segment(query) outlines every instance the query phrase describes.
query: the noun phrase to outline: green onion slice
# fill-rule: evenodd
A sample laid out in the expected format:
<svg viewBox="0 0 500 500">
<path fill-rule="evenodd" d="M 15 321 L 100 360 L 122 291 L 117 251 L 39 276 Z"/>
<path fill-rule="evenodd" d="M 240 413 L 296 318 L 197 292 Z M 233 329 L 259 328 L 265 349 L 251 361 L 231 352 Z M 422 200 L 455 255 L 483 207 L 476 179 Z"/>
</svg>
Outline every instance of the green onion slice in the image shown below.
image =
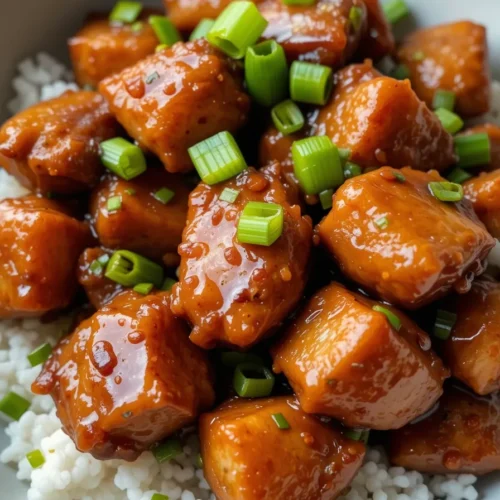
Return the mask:
<svg viewBox="0 0 500 500">
<path fill-rule="evenodd" d="M 477 134 L 464 135 L 455 137 L 454 140 L 455 152 L 459 159 L 458 166 L 463 167 L 471 167 L 489 164 L 491 161 L 491 149 L 489 137 L 487 133 L 475 133 Z"/>
<path fill-rule="evenodd" d="M 0 399 L 0 411 L 9 417 L 15 420 L 19 420 L 23 414 L 27 411 L 31 403 L 27 400 L 21 396 L 12 391 L 7 393 L 1 401 Z"/>
<path fill-rule="evenodd" d="M 165 44 L 160 44 L 156 46 L 155 51 L 157 53 L 162 51 L 168 48 L 169 46 Z"/>
<path fill-rule="evenodd" d="M 139 284 L 134 286 L 133 289 L 134 291 L 143 295 L 148 295 L 152 290 L 154 286 L 152 283 L 141 283 Z"/>
<path fill-rule="evenodd" d="M 398 316 L 388 309 L 384 307 L 379 305 L 376 305 L 371 308 L 375 311 L 384 314 L 391 325 L 396 331 L 399 331 L 401 327 L 401 322 Z"/>
<path fill-rule="evenodd" d="M 400 80 L 404 80 L 409 78 L 410 76 L 410 71 L 407 65 L 403 64 L 399 64 L 391 71 L 389 76 L 395 79 Z"/>
<path fill-rule="evenodd" d="M 149 17 L 149 23 L 152 27 L 160 43 L 169 47 L 177 42 L 182 40 L 181 36 L 178 31 L 174 24 L 167 17 L 163 16 L 154 15 Z"/>
<path fill-rule="evenodd" d="M 199 175 L 206 184 L 212 185 L 224 181 L 237 175 L 247 167 L 245 160 L 237 144 L 232 135 L 228 131 L 223 131 L 189 148 L 188 152 L 193 163 Z"/>
<path fill-rule="evenodd" d="M 279 413 L 271 415 L 271 417 L 277 426 L 280 430 L 286 430 L 290 428 L 290 425 L 282 413 Z"/>
<path fill-rule="evenodd" d="M 198 39 L 205 38 L 208 33 L 212 28 L 215 22 L 213 19 L 203 18 L 198 24 L 192 32 L 189 37 L 189 41 L 193 41 Z"/>
<path fill-rule="evenodd" d="M 327 136 L 314 136 L 294 142 L 292 146 L 292 156 L 295 174 L 303 191 L 307 194 L 317 194 L 327 189 L 338 187 L 344 182 L 344 174 L 337 148 Z"/>
<path fill-rule="evenodd" d="M 97 276 L 101 275 L 104 269 L 103 265 L 96 259 L 90 264 L 89 269 L 91 273 Z"/>
<path fill-rule="evenodd" d="M 126 1 L 120 1 L 115 4 L 113 9 L 110 14 L 109 19 L 111 22 L 131 24 L 135 22 L 139 16 L 142 10 L 142 2 Z"/>
<path fill-rule="evenodd" d="M 169 500 L 169 497 L 166 495 L 165 495 L 158 493 L 154 493 L 151 498 L 151 500 Z"/>
<path fill-rule="evenodd" d="M 384 216 L 375 220 L 375 224 L 381 229 L 385 229 L 389 226 L 389 222 L 386 216 Z"/>
<path fill-rule="evenodd" d="M 444 108 L 440 108 L 435 111 L 436 115 L 439 119 L 443 127 L 446 131 L 452 135 L 456 134 L 459 131 L 463 128 L 464 124 L 463 120 L 456 114 Z"/>
<path fill-rule="evenodd" d="M 144 154 L 140 148 L 120 137 L 117 137 L 100 143 L 101 155 L 101 161 L 106 167 L 120 177 L 126 180 L 132 179 L 145 172 L 147 167 Z"/>
<path fill-rule="evenodd" d="M 237 394 L 241 397 L 247 398 L 262 397 L 270 396 L 274 386 L 275 378 L 272 372 L 268 369 L 261 365 L 250 363 L 242 363 L 236 367 L 233 380 L 233 386 Z"/>
<path fill-rule="evenodd" d="M 136 33 L 140 32 L 143 28 L 144 24 L 140 21 L 138 21 L 131 25 L 130 29 L 135 33 Z"/>
<path fill-rule="evenodd" d="M 264 31 L 268 23 L 260 13 L 255 4 L 249 1 L 234 1 L 228 5 L 216 20 L 206 37 L 209 42 L 234 59 L 239 59 L 243 58 L 248 47 L 256 43 Z"/>
<path fill-rule="evenodd" d="M 242 212 L 239 219 L 237 229 L 237 237 L 239 242 L 264 246 L 271 246 L 281 235 L 283 230 L 284 220 L 284 213 L 283 208 L 280 204 L 261 202 L 248 202 Z"/>
<path fill-rule="evenodd" d="M 382 5 L 385 16 L 389 22 L 393 24 L 408 16 L 410 12 L 408 7 L 404 0 L 386 0 Z"/>
<path fill-rule="evenodd" d="M 152 283 L 158 288 L 162 287 L 163 279 L 163 270 L 161 266 L 138 254 L 127 250 L 119 250 L 114 252 L 109 261 L 106 271 L 105 276 L 110 279 L 126 287 L 133 287 L 142 283 Z"/>
<path fill-rule="evenodd" d="M 321 205 L 324 210 L 327 210 L 331 208 L 333 203 L 333 199 L 332 198 L 334 193 L 333 189 L 328 189 L 319 193 L 319 197 Z"/>
<path fill-rule="evenodd" d="M 161 288 L 162 291 L 171 291 L 172 287 L 177 283 L 177 281 L 169 277 L 166 277 Z"/>
<path fill-rule="evenodd" d="M 125 188 L 125 193 L 132 196 L 136 194 L 136 193 L 135 189 L 131 188 L 127 188 L 126 190 Z"/>
<path fill-rule="evenodd" d="M 156 459 L 159 464 L 166 462 L 171 460 L 177 456 L 182 453 L 182 447 L 179 439 L 171 438 L 161 443 L 152 449 L 152 452 Z"/>
<path fill-rule="evenodd" d="M 164 187 L 154 193 L 154 198 L 158 201 L 164 204 L 168 204 L 173 198 L 175 196 L 175 192 L 165 187 Z"/>
<path fill-rule="evenodd" d="M 259 104 L 263 106 L 270 107 L 283 100 L 287 96 L 288 88 L 288 67 L 285 53 L 282 47 L 275 40 L 267 40 L 251 47 L 247 48 L 245 59 L 245 79 L 248 90 L 253 99 Z"/>
<path fill-rule="evenodd" d="M 461 184 L 445 181 L 440 182 L 430 182 L 428 186 L 431 192 L 435 197 L 441 201 L 446 202 L 457 202 L 463 199 L 464 195 L 463 188 Z"/>
<path fill-rule="evenodd" d="M 48 343 L 44 343 L 31 352 L 27 357 L 32 367 L 39 365 L 43 363 L 51 356 L 52 350 L 52 346 Z"/>
<path fill-rule="evenodd" d="M 338 151 L 340 159 L 343 165 L 345 166 L 345 163 L 349 160 L 352 153 L 351 149 L 347 148 L 338 148 Z"/>
<path fill-rule="evenodd" d="M 39 449 L 36 449 L 26 454 L 26 457 L 29 463 L 33 469 L 39 468 L 40 467 L 45 463 L 45 459 L 42 453 Z"/>
<path fill-rule="evenodd" d="M 355 163 L 350 161 L 346 161 L 344 165 L 343 171 L 345 179 L 349 179 L 353 177 L 358 176 L 362 174 L 362 170 L 360 166 L 359 165 Z"/>
<path fill-rule="evenodd" d="M 251 353 L 245 353 L 234 351 L 221 352 L 220 358 L 223 365 L 229 367 L 234 368 L 240 364 L 245 363 L 250 363 L 259 365 L 263 365 L 264 361 L 261 357 L 255 354 Z"/>
<path fill-rule="evenodd" d="M 400 182 L 403 183 L 407 180 L 406 179 L 404 175 L 398 171 L 394 170 L 391 171 L 391 172 L 394 178 L 395 179 Z"/>
<path fill-rule="evenodd" d="M 290 93 L 292 100 L 311 104 L 324 105 L 329 99 L 333 86 L 332 73 L 332 69 L 323 65 L 299 61 L 293 61 L 290 71 Z"/>
<path fill-rule="evenodd" d="M 472 177 L 468 172 L 463 169 L 459 167 L 454 167 L 448 175 L 447 178 L 450 182 L 455 183 L 461 184 Z"/>
<path fill-rule="evenodd" d="M 304 126 L 305 120 L 300 108 L 291 100 L 286 100 L 276 105 L 272 108 L 271 115 L 275 127 L 284 135 L 288 135 L 297 132 Z"/>
<path fill-rule="evenodd" d="M 457 315 L 448 311 L 438 309 L 433 332 L 436 337 L 442 340 L 448 339 L 457 320 Z"/>
<path fill-rule="evenodd" d="M 202 469 L 203 467 L 203 459 L 201 453 L 198 453 L 197 457 L 196 458 L 196 464 L 197 468 Z"/>
<path fill-rule="evenodd" d="M 357 429 L 353 428 L 351 429 L 346 429 L 344 432 L 344 436 L 348 438 L 356 441 L 360 441 L 362 438 L 365 431 L 364 429 Z"/>
<path fill-rule="evenodd" d="M 238 197 L 241 191 L 230 188 L 225 187 L 219 197 L 219 200 L 229 203 L 234 203 Z"/>
<path fill-rule="evenodd" d="M 441 89 L 437 89 L 435 93 L 433 99 L 433 103 L 432 105 L 434 110 L 441 109 L 445 109 L 449 111 L 453 111 L 455 104 L 456 98 L 456 94 L 451 91 Z"/>
<path fill-rule="evenodd" d="M 363 11 L 360 7 L 354 6 L 350 8 L 349 15 L 349 20 L 355 32 L 359 32 L 361 28 L 363 20 Z"/>
<path fill-rule="evenodd" d="M 108 198 L 106 207 L 108 212 L 114 212 L 120 210 L 122 205 L 122 201 L 120 196 L 114 196 L 109 198 Z"/>
</svg>

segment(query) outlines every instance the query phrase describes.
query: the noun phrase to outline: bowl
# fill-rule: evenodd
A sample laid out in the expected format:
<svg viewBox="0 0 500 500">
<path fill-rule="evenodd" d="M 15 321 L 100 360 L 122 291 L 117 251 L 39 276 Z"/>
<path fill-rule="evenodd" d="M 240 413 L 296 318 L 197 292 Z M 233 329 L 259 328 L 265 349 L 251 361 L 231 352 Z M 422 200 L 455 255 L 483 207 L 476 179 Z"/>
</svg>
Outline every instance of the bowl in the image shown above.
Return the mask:
<svg viewBox="0 0 500 500">
<path fill-rule="evenodd" d="M 2 7 L 2 15 L 0 19 L 0 59 L 1 63 L 0 82 L 0 120 L 5 119 L 8 115 L 6 104 L 13 95 L 11 82 L 16 74 L 16 65 L 23 59 L 44 50 L 68 64 L 65 41 L 80 27 L 87 12 L 94 10 L 103 10 L 109 8 L 114 4 L 114 0 L 36 0 L 6 2 Z M 488 40 L 490 52 L 490 60 L 494 77 L 500 80 L 500 30 L 498 25 L 500 17 L 500 1 L 496 0 L 405 0 L 411 7 L 411 17 L 400 23 L 396 29 L 396 36 L 401 35 L 417 27 L 427 26 L 456 20 L 469 19 L 484 25 L 488 28 Z M 17 480 L 13 469 L 0 463 L 0 484 L 4 493 L 8 492 L 8 500 L 21 500 L 26 498 L 26 486 Z M 500 471 L 479 480 L 479 487 L 482 500 L 500 500 Z M 0 451 L 8 444 L 0 422 Z M 160 1 L 144 1 L 148 5 L 159 5 Z M 0 496 L 6 498 L 3 492 Z"/>
</svg>

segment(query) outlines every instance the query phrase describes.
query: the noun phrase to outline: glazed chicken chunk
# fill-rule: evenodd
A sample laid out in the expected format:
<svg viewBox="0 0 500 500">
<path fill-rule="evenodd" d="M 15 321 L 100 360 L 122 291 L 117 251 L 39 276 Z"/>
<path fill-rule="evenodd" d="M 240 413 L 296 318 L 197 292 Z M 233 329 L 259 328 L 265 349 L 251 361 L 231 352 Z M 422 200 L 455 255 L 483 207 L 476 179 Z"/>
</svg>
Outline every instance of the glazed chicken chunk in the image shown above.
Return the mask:
<svg viewBox="0 0 500 500">
<path fill-rule="evenodd" d="M 448 373 L 437 356 L 430 349 L 431 345 L 429 337 L 402 313 L 388 306 L 382 306 L 397 318 L 401 326 L 394 326 L 380 310 L 381 305 L 358 294 L 349 291 L 336 283 L 332 283 L 315 294 L 298 317 L 285 333 L 284 337 L 273 350 L 274 371 L 284 373 L 298 396 L 302 409 L 309 413 L 316 413 L 335 417 L 348 426 L 381 429 L 399 428 L 425 412 L 436 402 L 442 393 L 442 384 Z"/>
<path fill-rule="evenodd" d="M 82 251 L 91 241 L 90 231 L 86 225 L 70 216 L 62 206 L 53 201 L 33 196 L 28 196 L 18 199 L 6 199 L 0 202 L 0 318 L 31 316 L 39 316 L 49 311 L 61 309 L 70 304 L 77 289 L 76 272 L 78 257 Z"/>
<path fill-rule="evenodd" d="M 80 87 L 87 85 L 96 88 L 100 81 L 133 65 L 153 53 L 160 42 L 148 21 L 149 15 L 159 13 L 154 11 L 143 11 L 137 22 L 133 24 L 114 23 L 109 20 L 107 15 L 91 14 L 82 29 L 68 41 L 69 50 L 76 81 Z"/>
<path fill-rule="evenodd" d="M 100 459 L 120 458 L 133 461 L 153 444 L 194 421 L 200 412 L 209 408 L 214 403 L 214 392 L 209 365 L 203 353 L 189 341 L 187 327 L 170 312 L 168 292 L 144 296 L 128 290 L 119 295 L 111 302 L 81 324 L 72 334 L 61 341 L 31 388 L 37 394 L 52 394 L 64 429 L 80 451 L 87 452 Z"/>
<path fill-rule="evenodd" d="M 190 195 L 187 224 L 179 250 L 181 257 L 179 282 L 173 289 L 172 309 L 175 314 L 187 318 L 194 327 L 190 337 L 193 342 L 205 348 L 210 348 L 220 344 L 248 347 L 260 340 L 278 326 L 293 309 L 301 297 L 306 281 L 312 231 L 310 218 L 302 216 L 300 207 L 288 195 L 278 166 L 273 166 L 258 172 L 250 168 L 232 180 L 211 186 L 201 183 Z M 283 207 L 284 215 L 283 233 L 270 247 L 240 243 L 237 237 L 237 227 L 240 214 L 249 201 L 276 203 Z M 234 203 L 220 200 L 220 195 L 225 188 L 238 189 L 238 197 Z"/>
<path fill-rule="evenodd" d="M 159 260 L 167 253 L 176 253 L 187 216 L 188 198 L 191 188 L 184 178 L 174 174 L 170 174 L 163 169 L 149 167 L 145 173 L 128 182 L 114 175 L 106 176 L 93 192 L 90 204 L 92 226 L 102 245 L 108 248 L 130 250 L 152 259 Z M 118 198 L 121 203 L 117 210 L 108 210 L 108 200 Z"/>
<path fill-rule="evenodd" d="M 303 412 L 294 397 L 280 397 L 271 399 L 247 400 L 231 400 L 211 413 L 202 415 L 199 426 L 205 477 L 219 500 L 285 500 L 290 498 L 305 500 L 333 500 L 349 484 L 362 463 L 365 450 L 364 443 L 346 438 L 337 428 Z M 290 428 L 280 429 L 273 419 L 278 415 L 283 416 Z"/>
<path fill-rule="evenodd" d="M 337 67 L 348 61 L 358 46 L 361 37 L 367 29 L 366 18 L 366 7 L 362 0 L 320 0 L 311 5 L 287 5 L 280 0 L 265 0 L 258 2 L 259 9 L 264 18 L 268 21 L 268 25 L 262 36 L 266 39 L 275 39 L 283 48 L 289 60 L 303 60 L 324 65 Z M 351 9 L 358 9 L 357 24 L 353 24 L 350 20 Z"/>
<path fill-rule="evenodd" d="M 231 2 L 231 0 L 163 0 L 169 18 L 178 29 L 185 32 L 193 30 L 202 19 L 216 19 L 219 15 Z"/>
<path fill-rule="evenodd" d="M 439 89 L 453 91 L 456 95 L 456 103 L 455 110 L 459 115 L 468 117 L 483 114 L 489 110 L 490 88 L 490 72 L 485 28 L 470 21 L 460 21 L 454 23 L 439 25 L 416 31 L 409 35 L 398 50 L 398 58 L 409 68 L 412 86 L 417 95 L 431 107 L 435 92 Z"/>
<path fill-rule="evenodd" d="M 443 348 L 445 362 L 450 368 L 453 376 L 464 382 L 478 394 L 485 395 L 500 389 L 500 283 L 484 279 L 475 281 L 470 292 L 457 298 L 452 310 L 457 316 L 449 338 L 445 342 Z"/>
<path fill-rule="evenodd" d="M 103 98 L 95 92 L 80 91 L 76 92 L 69 91 L 61 96 L 35 105 L 19 113 L 7 121 L 0 129 L 0 165 L 17 178 L 20 183 L 32 190 L 37 189 L 44 193 L 72 193 L 89 189 L 97 183 L 104 168 L 99 157 L 99 143 L 117 135 L 119 127 Z"/>
<path fill-rule="evenodd" d="M 497 400 L 476 397 L 457 387 L 451 387 L 446 390 L 437 409 L 426 418 L 418 422 L 391 433 L 389 458 L 392 463 L 406 468 L 432 474 L 461 473 L 485 474 L 494 470 L 500 470 L 500 429 L 498 425 L 500 410 Z"/>
<path fill-rule="evenodd" d="M 243 90 L 238 64 L 214 48 L 203 38 L 194 42 L 178 43 L 149 57 L 118 74 L 102 81 L 99 89 L 109 103 L 112 111 L 126 130 L 139 144 L 157 155 L 169 172 L 184 172 L 193 168 L 187 151 L 189 147 L 221 131 L 234 132 L 245 123 L 249 106 L 249 99 Z"/>
<path fill-rule="evenodd" d="M 401 81 L 383 76 L 367 61 L 362 64 L 347 66 L 336 74 L 334 91 L 331 99 L 324 107 L 320 108 L 312 124 L 317 135 L 327 135 L 337 147 L 351 149 L 350 159 L 363 167 L 377 167 L 388 165 L 398 168 L 410 165 L 415 169 L 422 170 L 436 169 L 441 171 L 455 162 L 452 137 L 443 128 L 439 120 L 415 94 L 409 81 Z"/>
<path fill-rule="evenodd" d="M 318 226 L 319 238 L 347 276 L 376 294 L 382 299 L 409 309 L 416 309 L 445 295 L 453 288 L 460 293 L 467 292 L 474 277 L 484 271 L 483 262 L 495 241 L 476 216 L 469 201 L 464 198 L 458 202 L 442 202 L 431 193 L 430 183 L 445 181 L 435 170 L 427 173 L 405 168 L 398 171 L 385 167 L 347 180 L 335 194 L 332 209 Z"/>
</svg>

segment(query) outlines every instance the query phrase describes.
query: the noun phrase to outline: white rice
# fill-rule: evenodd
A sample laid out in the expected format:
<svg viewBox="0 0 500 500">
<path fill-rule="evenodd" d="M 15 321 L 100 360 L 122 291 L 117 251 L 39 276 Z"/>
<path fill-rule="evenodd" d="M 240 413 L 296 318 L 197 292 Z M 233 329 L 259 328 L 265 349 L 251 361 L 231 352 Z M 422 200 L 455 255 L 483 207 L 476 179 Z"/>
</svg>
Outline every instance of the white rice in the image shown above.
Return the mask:
<svg viewBox="0 0 500 500">
<path fill-rule="evenodd" d="M 134 464 L 119 460 L 99 461 L 76 450 L 72 441 L 61 429 L 52 400 L 49 396 L 34 396 L 30 391 L 30 385 L 39 372 L 41 367 L 30 368 L 26 355 L 45 341 L 53 344 L 67 328 L 68 321 L 63 319 L 45 326 L 36 320 L 0 321 L 0 399 L 8 391 L 15 391 L 32 402 L 30 410 L 23 415 L 19 421 L 10 423 L 5 430 L 11 444 L 0 453 L 0 460 L 17 468 L 17 477 L 29 485 L 27 500 L 149 500 L 157 492 L 168 496 L 170 500 L 206 500 L 215 498 L 196 463 L 199 447 L 196 435 L 190 437 L 182 455 L 169 463 L 158 465 L 151 453 L 144 453 Z M 353 482 L 350 491 L 340 498 L 344 500 L 432 500 L 438 498 L 448 500 L 476 500 L 480 496 L 474 486 L 477 478 L 470 474 L 438 476 L 431 477 L 399 467 L 390 467 L 383 449 L 369 449 L 365 463 Z M 12 83 L 18 95 L 7 106 L 13 114 L 39 101 L 55 97 L 69 89 L 77 89 L 65 67 L 46 53 L 36 55 L 36 61 L 28 59 L 18 65 L 20 75 Z M 21 196 L 27 192 L 11 177 L 0 169 L 0 198 Z M 24 455 L 35 449 L 41 449 L 46 460 L 42 467 L 33 471 Z M 487 118 L 497 123 L 500 107 L 500 83 L 494 83 L 493 111 Z M 492 261 L 500 265 L 500 252 L 497 248 L 491 255 Z"/>
</svg>

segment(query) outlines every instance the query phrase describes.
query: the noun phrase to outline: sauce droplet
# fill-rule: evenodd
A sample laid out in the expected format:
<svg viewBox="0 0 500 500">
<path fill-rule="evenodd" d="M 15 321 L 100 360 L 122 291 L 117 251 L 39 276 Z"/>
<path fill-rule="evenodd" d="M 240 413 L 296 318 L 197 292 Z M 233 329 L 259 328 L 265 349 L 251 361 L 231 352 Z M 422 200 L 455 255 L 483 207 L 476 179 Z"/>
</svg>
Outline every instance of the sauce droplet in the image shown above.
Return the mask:
<svg viewBox="0 0 500 500">
<path fill-rule="evenodd" d="M 110 376 L 114 369 L 117 364 L 117 358 L 114 352 L 113 347 L 111 343 L 107 341 L 97 341 L 92 347 L 91 361 L 94 366 L 99 372 L 103 376 Z"/>
<path fill-rule="evenodd" d="M 139 331 L 135 331 L 130 333 L 129 333 L 127 337 L 128 341 L 133 344 L 137 344 L 143 342 L 145 338 L 145 336 L 143 332 Z"/>
<path fill-rule="evenodd" d="M 448 451 L 444 454 L 443 459 L 443 466 L 449 470 L 457 470 L 461 467 L 462 463 L 462 458 L 461 454 L 457 451 Z"/>
</svg>

